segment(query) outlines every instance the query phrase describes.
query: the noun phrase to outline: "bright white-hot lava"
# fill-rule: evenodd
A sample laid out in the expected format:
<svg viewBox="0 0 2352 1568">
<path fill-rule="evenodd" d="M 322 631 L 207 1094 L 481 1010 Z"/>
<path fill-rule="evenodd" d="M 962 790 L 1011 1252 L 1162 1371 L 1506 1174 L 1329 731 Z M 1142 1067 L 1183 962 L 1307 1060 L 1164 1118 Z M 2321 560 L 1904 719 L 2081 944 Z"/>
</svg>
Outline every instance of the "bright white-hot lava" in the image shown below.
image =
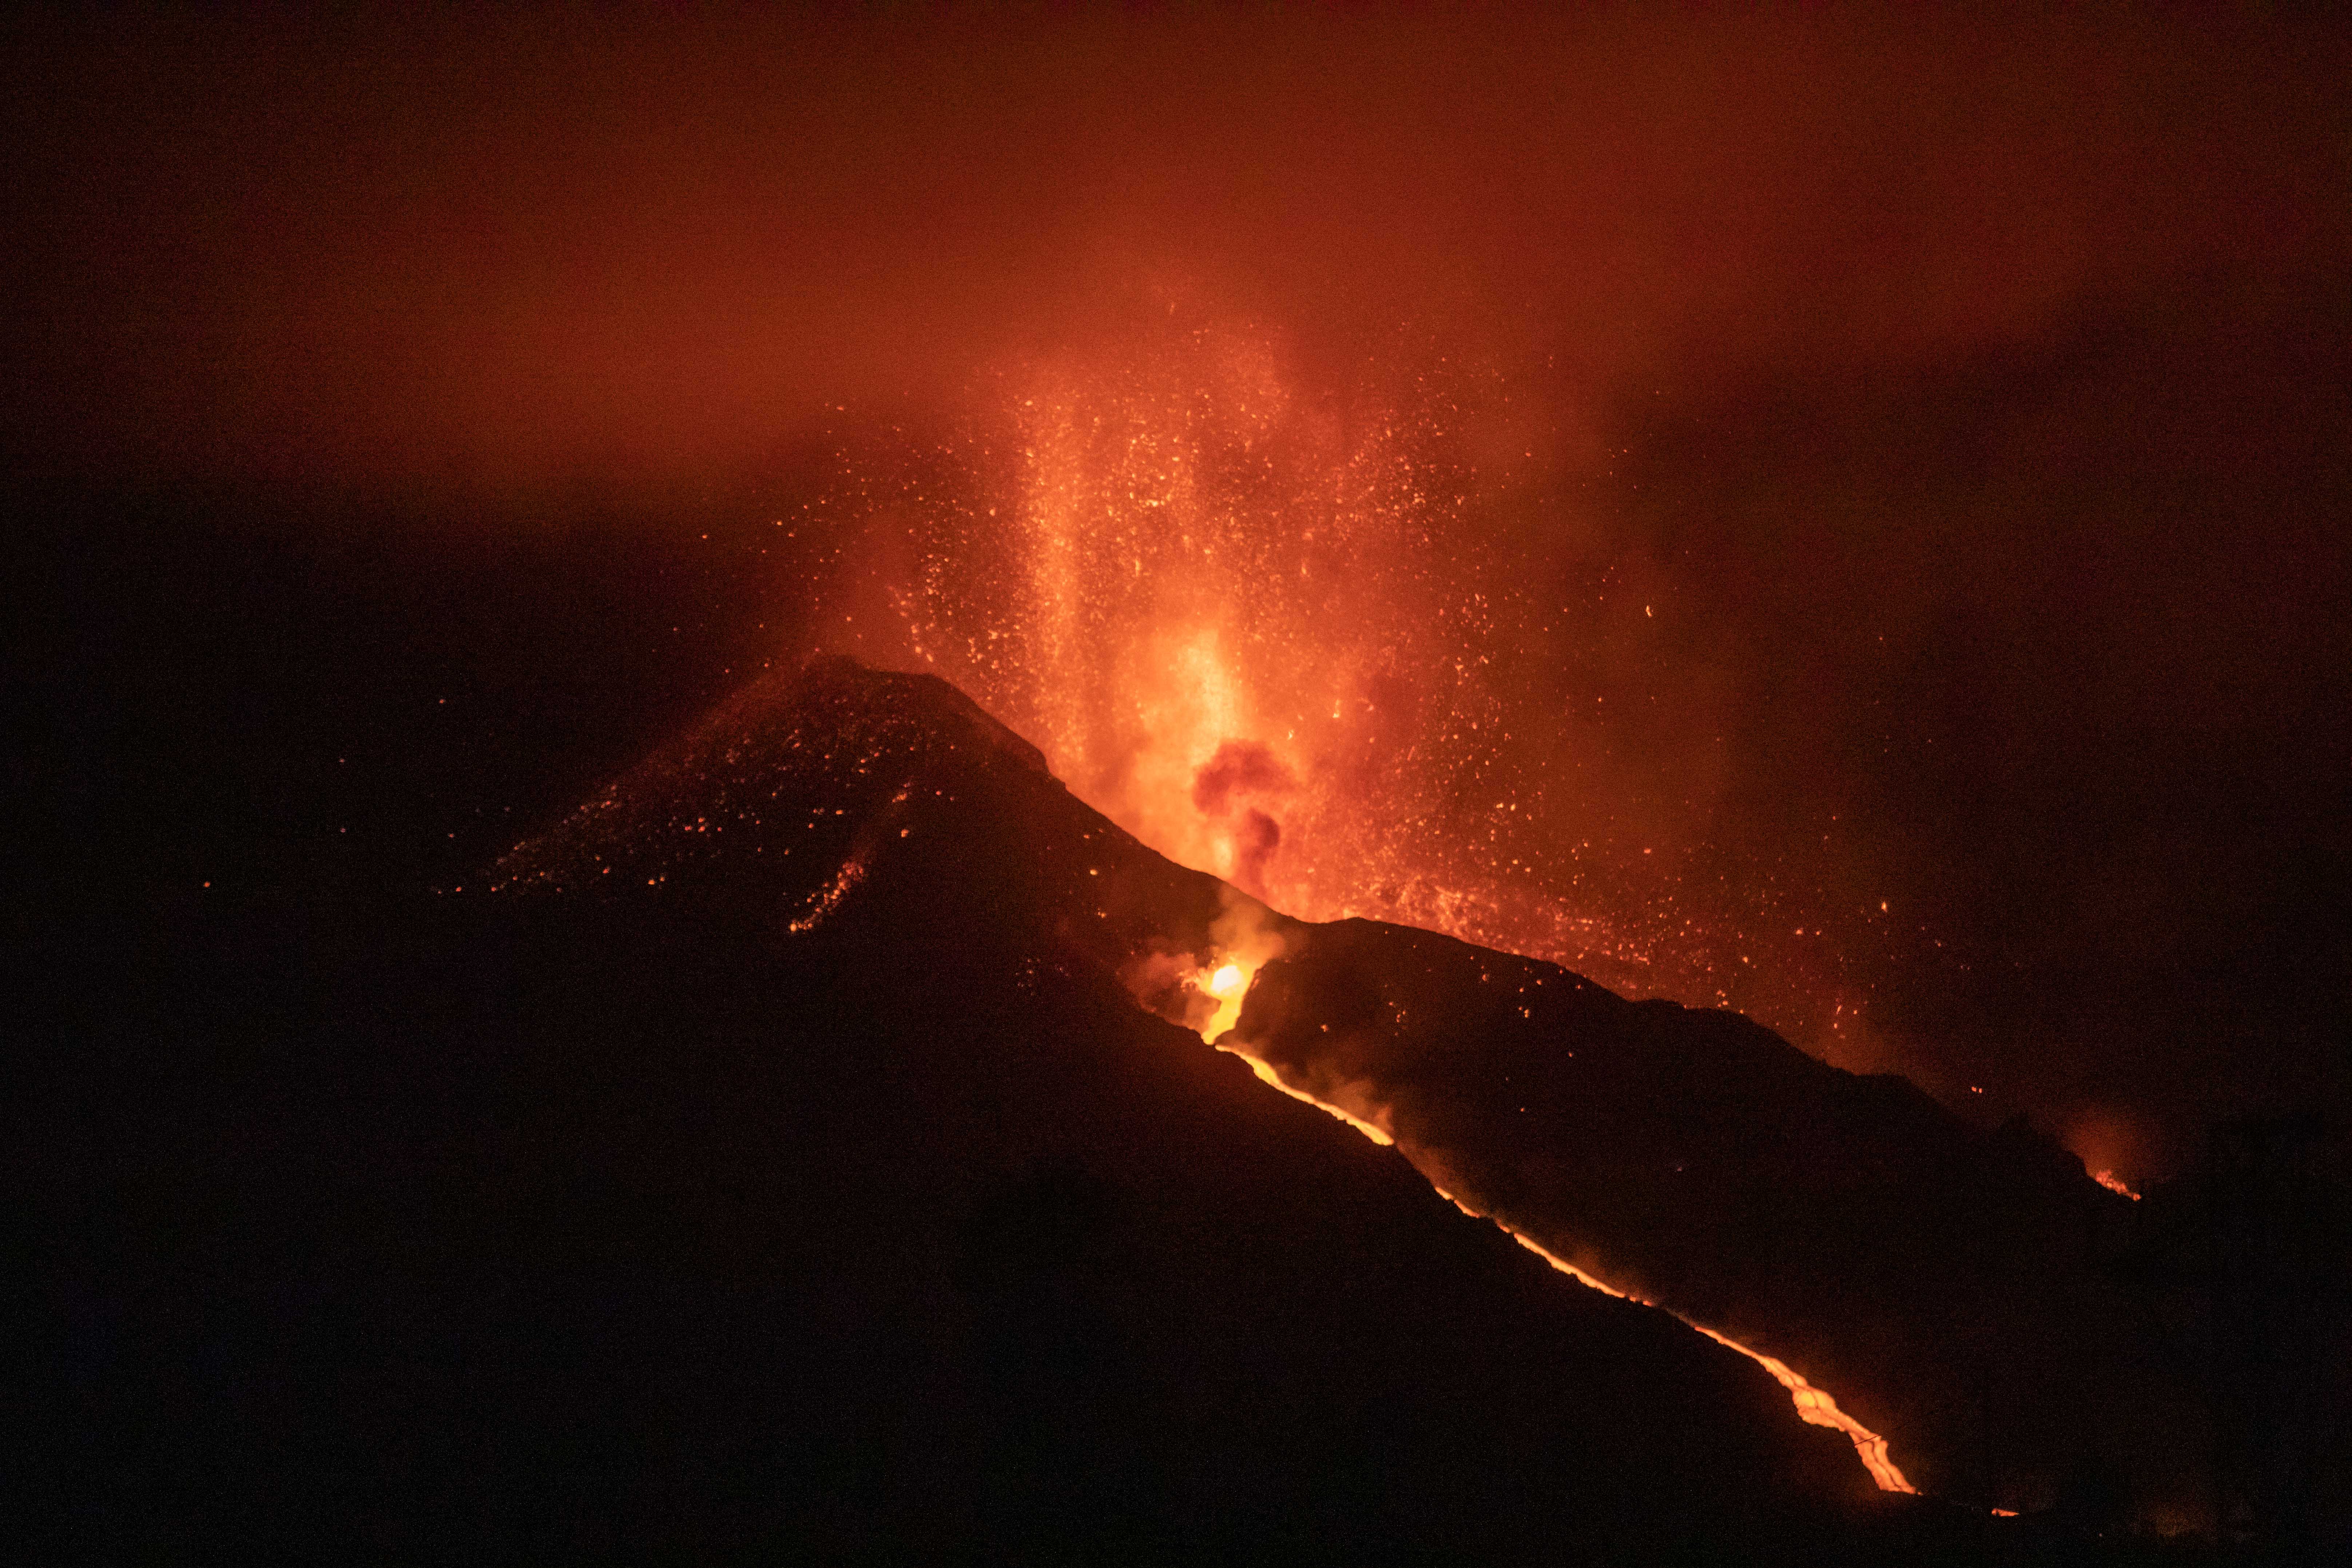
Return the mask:
<svg viewBox="0 0 2352 1568">
<path fill-rule="evenodd" d="M 1286 1083 L 1269 1064 L 1242 1047 L 1232 1032 L 1239 1019 L 1245 998 L 1261 967 L 1284 951 L 1286 943 L 1265 906 L 1242 895 L 1232 895 L 1226 909 L 1211 928 L 1214 948 L 1208 960 L 1181 976 L 1181 984 L 1209 1000 L 1213 1006 L 1198 1026 L 1203 1038 L 1225 1052 L 1242 1058 L 1262 1081 L 1287 1095 L 1328 1112 L 1382 1146 L 1391 1145 L 1394 1138 L 1385 1128 Z"/>
<path fill-rule="evenodd" d="M 1205 1033 L 1212 1040 L 1233 1026 L 1247 990 L 1250 978 L 1238 963 L 1223 963 L 1209 973 L 1202 988 L 1219 1004 L 1210 1027 Z"/>
</svg>

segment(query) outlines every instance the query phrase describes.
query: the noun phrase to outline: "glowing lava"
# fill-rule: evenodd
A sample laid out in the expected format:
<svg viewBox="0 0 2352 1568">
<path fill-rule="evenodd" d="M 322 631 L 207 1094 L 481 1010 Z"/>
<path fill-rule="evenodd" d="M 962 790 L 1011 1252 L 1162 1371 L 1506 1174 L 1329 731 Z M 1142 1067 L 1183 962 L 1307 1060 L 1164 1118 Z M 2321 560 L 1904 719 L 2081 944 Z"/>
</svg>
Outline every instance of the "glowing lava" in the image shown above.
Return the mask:
<svg viewBox="0 0 2352 1568">
<path fill-rule="evenodd" d="M 1204 1040 L 1246 1062 L 1263 1082 L 1300 1101 L 1321 1109 L 1381 1146 L 1392 1145 L 1394 1137 L 1385 1128 L 1286 1084 L 1269 1064 L 1240 1047 L 1232 1036 L 1252 983 L 1264 964 L 1283 952 L 1286 944 L 1266 907 L 1239 894 L 1229 894 L 1226 910 L 1211 927 L 1215 948 L 1207 961 L 1183 977 L 1182 984 L 1208 998 L 1214 1005 L 1198 1027 Z"/>
<path fill-rule="evenodd" d="M 1839 1430 L 1848 1436 L 1879 1489 L 1910 1494 L 1917 1491 L 1891 1459 L 1887 1441 L 1842 1412 L 1831 1395 L 1813 1386 L 1783 1362 L 1744 1346 L 1714 1331 L 1682 1319 L 1697 1331 L 1758 1363 L 1790 1394 L 1801 1418 L 1808 1424 Z"/>
<path fill-rule="evenodd" d="M 1814 1385 L 1779 1358 L 1758 1352 L 1681 1314 L 1669 1313 L 1696 1331 L 1756 1363 L 1788 1393 L 1801 1421 L 1842 1432 L 1847 1436 L 1875 1485 L 1883 1491 L 1915 1494 L 1916 1490 L 1892 1458 L 1887 1440 L 1844 1413 L 1831 1394 Z M 1261 1080 L 1294 1099 L 1325 1110 L 1382 1146 L 1393 1146 L 1394 1137 L 1385 1129 L 1285 1081 L 1268 1063 L 1219 1038 L 1236 1018 L 1257 965 L 1225 960 L 1202 971 L 1201 985 L 1221 1004 L 1202 1035 L 1221 1050 L 1242 1058 Z M 1558 1256 L 1537 1241 L 1496 1218 L 1493 1223 L 1558 1271 L 1608 1296 L 1654 1308 L 1657 1304 L 1617 1289 Z M 1435 1191 L 1466 1215 L 1486 1218 L 1451 1193 L 1433 1183 Z"/>
<path fill-rule="evenodd" d="M 2093 1179 L 2105 1188 L 2136 1202 L 2140 1200 L 2141 1194 L 2133 1189 L 2111 1170 L 2100 1169 L 2091 1173 Z"/>
<path fill-rule="evenodd" d="M 1846 1435 L 1879 1489 L 1885 1491 L 1915 1494 L 1916 1490 L 1892 1459 L 1886 1440 L 1844 1414 L 1831 1395 L 1814 1386 L 1778 1358 L 1759 1352 L 1680 1314 L 1671 1315 L 1723 1346 L 1754 1361 L 1789 1393 L 1801 1418 L 1808 1424 L 1835 1429 Z M 1655 1305 L 1619 1290 L 1566 1261 L 1527 1237 L 1502 1225 L 1520 1244 L 1581 1284 L 1612 1296 L 1646 1305 Z M 1465 1213 L 1475 1212 L 1453 1199 Z"/>
<path fill-rule="evenodd" d="M 1298 1089 L 1285 1082 L 1267 1062 L 1234 1046 L 1221 1044 L 1215 1048 L 1237 1057 L 1249 1065 L 1255 1074 L 1265 1084 L 1296 1100 L 1321 1110 L 1354 1129 L 1376 1144 L 1385 1147 L 1393 1145 L 1393 1137 L 1383 1129 L 1339 1107 Z"/>
</svg>

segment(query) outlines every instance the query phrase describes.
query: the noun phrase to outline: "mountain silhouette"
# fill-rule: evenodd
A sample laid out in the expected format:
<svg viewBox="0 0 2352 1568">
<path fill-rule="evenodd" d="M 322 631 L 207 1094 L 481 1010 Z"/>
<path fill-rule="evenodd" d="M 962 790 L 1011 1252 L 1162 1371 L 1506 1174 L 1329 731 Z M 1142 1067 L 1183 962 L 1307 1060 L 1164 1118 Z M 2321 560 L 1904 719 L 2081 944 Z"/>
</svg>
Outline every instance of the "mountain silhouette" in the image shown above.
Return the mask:
<svg viewBox="0 0 2352 1568">
<path fill-rule="evenodd" d="M 2130 1201 L 2091 1182 L 2076 1159 L 2020 1123 L 1985 1133 L 1962 1123 L 1903 1079 L 1833 1069 L 1737 1014 L 1627 1001 L 1559 967 L 1378 921 L 1294 922 L 1153 853 L 1070 795 L 1031 746 L 942 682 L 826 659 L 747 689 L 682 747 L 652 759 L 573 817 L 502 862 L 500 887 L 578 892 L 638 886 L 808 935 L 860 910 L 884 927 L 925 923 L 982 945 L 1026 932 L 1021 964 L 1052 963 L 1059 979 L 1111 974 L 1167 1016 L 1203 1022 L 1164 985 L 1168 956 L 1207 971 L 1234 947 L 1236 910 L 1266 954 L 1225 1044 L 1289 1087 L 1387 1134 L 1443 1192 L 1587 1276 L 1752 1351 L 1813 1405 L 1827 1395 L 1881 1483 L 2020 1511 L 2044 1510 L 2081 1474 L 2120 1476 L 2146 1518 L 2181 1521 L 2198 1507 L 2195 1413 L 2108 1267 L 2130 1222 Z"/>
<path fill-rule="evenodd" d="M 29 1468 L 46 1557 L 510 1561 L 571 1557 L 835 1562 L 1998 1562 L 2104 1550 L 2052 1524 L 1993 1519 L 1966 1484 L 1969 1440 L 1925 1419 L 1944 1350 L 1888 1346 L 1933 1295 L 2088 1184 L 2031 1137 L 1972 1134 L 1903 1086 L 1836 1075 L 1743 1020 L 1619 1000 L 1554 969 L 1394 927 L 1294 923 L 1147 849 L 1066 792 L 1032 748 L 941 681 L 827 660 L 760 680 L 470 885 L 379 922 L 337 926 L 282 911 L 129 968 L 48 1136 L 90 1141 L 41 1213 L 64 1268 L 36 1278 L 37 1330 L 72 1413 Z M 1767 1370 L 1691 1324 L 1784 1359 L 1888 1439 L 1895 1462 L 1941 1500 L 1880 1491 L 1844 1433 L 1804 1423 Z M 1928 1240 L 1799 1242 L 1748 1181 L 1833 1226 L 1878 1211 L 1979 1239 L 1940 1265 Z M 1223 1053 L 1202 1038 L 1208 1002 L 1166 976 L 1231 949 L 1243 932 L 1261 964 Z M 1915 1183 L 2011 1165 L 2014 1214 L 1950 1229 L 1983 1193 L 1912 1205 Z M 1452 1194 L 1659 1310 L 1584 1288 L 1432 1187 Z M 1267 1086 L 1235 1050 L 1397 1142 L 1390 1148 Z M 1560 1001 L 1530 1001 L 1516 1032 L 1488 1004 L 1540 977 Z M 1671 1147 L 1694 1191 L 1678 1207 L 1656 1162 Z M 1807 1165 L 1860 1152 L 1881 1163 L 1842 1176 Z"/>
</svg>

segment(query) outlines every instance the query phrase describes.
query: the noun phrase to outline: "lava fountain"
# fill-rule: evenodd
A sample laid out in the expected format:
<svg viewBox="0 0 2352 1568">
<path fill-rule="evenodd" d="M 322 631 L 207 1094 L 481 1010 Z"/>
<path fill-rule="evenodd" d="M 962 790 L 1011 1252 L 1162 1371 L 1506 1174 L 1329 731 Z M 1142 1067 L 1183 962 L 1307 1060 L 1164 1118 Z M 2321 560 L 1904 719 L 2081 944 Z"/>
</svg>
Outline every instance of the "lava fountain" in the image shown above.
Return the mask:
<svg viewBox="0 0 2352 1568">
<path fill-rule="evenodd" d="M 1653 850 L 1622 762 L 1568 732 L 1540 684 L 1559 637 L 1538 584 L 1515 576 L 1490 513 L 1511 503 L 1512 460 L 1482 473 L 1478 451 L 1508 453 L 1507 391 L 1459 367 L 1408 379 L 1408 393 L 1317 400 L 1297 392 L 1263 335 L 1173 326 L 1105 359 L 1050 362 L 1003 378 L 998 409 L 929 449 L 850 468 L 875 537 L 860 558 L 905 563 L 886 585 L 914 658 L 969 691 L 1036 744 L 1074 792 L 1160 852 L 1240 889 L 1204 955 L 1157 954 L 1129 983 L 1140 995 L 1180 994 L 1185 1020 L 1276 1089 L 1331 1113 L 1384 1146 L 1395 1140 L 1378 1104 L 1336 1105 L 1248 1054 L 1233 1030 L 1257 971 L 1283 950 L 1268 905 L 1313 922 L 1368 915 L 1563 963 L 1625 990 L 1731 1004 L 1727 969 L 1751 986 L 1761 973 L 1738 950 L 1764 948 L 1716 900 L 1691 900 Z M 1885 1444 L 1784 1363 L 1691 1324 L 1773 1375 L 1807 1422 L 1844 1431 L 1882 1489 L 1912 1490 Z M 1737 999 L 1787 1026 L 1853 1012 L 1792 963 L 1776 1009 Z M 1558 1268 L 1595 1289 L 1625 1294 L 1519 1237 Z"/>
<path fill-rule="evenodd" d="M 1722 683 L 1666 661 L 1660 604 L 1640 603 L 1591 510 L 1554 491 L 1532 398 L 1504 374 L 1422 352 L 1373 364 L 1345 387 L 1296 371 L 1271 332 L 1170 317 L 1099 348 L 1003 371 L 961 416 L 845 452 L 834 512 L 862 520 L 843 561 L 861 580 L 823 591 L 889 605 L 898 646 L 861 643 L 859 652 L 940 673 L 1037 743 L 1076 794 L 1160 852 L 1307 921 L 1376 917 L 1564 963 L 1628 994 L 1738 1007 L 1820 1050 L 1854 1032 L 1864 990 L 1822 927 L 1881 919 L 1822 910 L 1822 892 L 1789 887 L 1794 872 L 1714 841 L 1714 800 L 1724 788 Z M 1622 731 L 1597 719 L 1644 681 L 1656 714 Z M 1558 580 L 1565 558 L 1594 580 L 1572 590 Z"/>
</svg>

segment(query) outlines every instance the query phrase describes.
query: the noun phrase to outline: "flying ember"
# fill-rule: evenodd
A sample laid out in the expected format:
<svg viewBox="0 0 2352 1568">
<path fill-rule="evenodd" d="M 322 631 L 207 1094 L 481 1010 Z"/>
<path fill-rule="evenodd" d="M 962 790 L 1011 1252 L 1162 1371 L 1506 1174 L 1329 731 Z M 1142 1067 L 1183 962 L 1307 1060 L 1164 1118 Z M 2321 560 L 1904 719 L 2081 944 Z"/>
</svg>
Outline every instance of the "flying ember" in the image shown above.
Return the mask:
<svg viewBox="0 0 2352 1568">
<path fill-rule="evenodd" d="M 841 502 L 868 531 L 842 565 L 888 605 L 887 629 L 856 621 L 864 652 L 940 672 L 1035 742 L 1075 793 L 1158 850 L 1304 920 L 1378 917 L 1562 963 L 1622 991 L 1740 1008 L 1822 1049 L 1857 1036 L 1856 985 L 1822 914 L 1785 923 L 1779 877 L 1708 837 L 1710 798 L 1724 787 L 1706 694 L 1681 690 L 1669 730 L 1621 738 L 1632 707 L 1598 687 L 1648 675 L 1666 615 L 1658 589 L 1612 594 L 1606 580 L 1580 605 L 1531 568 L 1511 541 L 1593 534 L 1590 560 L 1600 579 L 1619 574 L 1599 524 L 1542 492 L 1520 398 L 1503 374 L 1406 347 L 1345 386 L 1299 371 L 1276 333 L 1174 313 L 1097 348 L 1006 369 L 932 439 L 901 431 L 887 448 L 844 452 Z"/>
</svg>

